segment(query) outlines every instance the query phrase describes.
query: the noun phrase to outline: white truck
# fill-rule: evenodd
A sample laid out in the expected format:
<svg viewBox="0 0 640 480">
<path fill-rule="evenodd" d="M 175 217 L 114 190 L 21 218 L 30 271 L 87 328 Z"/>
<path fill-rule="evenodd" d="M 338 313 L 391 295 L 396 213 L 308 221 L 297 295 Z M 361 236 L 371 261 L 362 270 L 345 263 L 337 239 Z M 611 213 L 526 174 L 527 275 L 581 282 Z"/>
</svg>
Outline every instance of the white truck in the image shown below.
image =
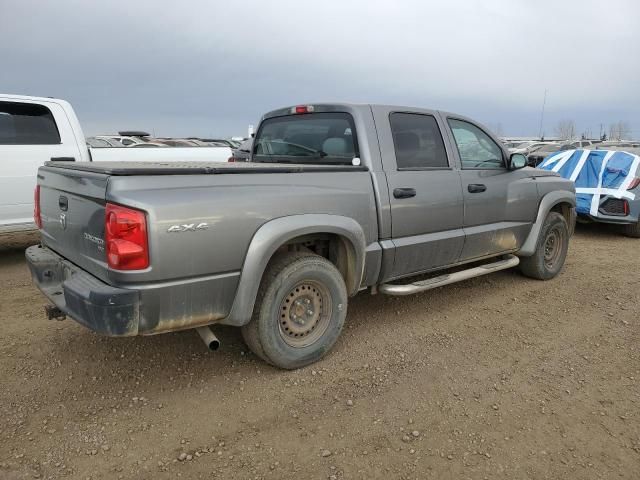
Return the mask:
<svg viewBox="0 0 640 480">
<path fill-rule="evenodd" d="M 35 229 L 33 221 L 33 198 L 38 168 L 48 161 L 70 162 L 107 161 L 150 161 L 157 162 L 180 161 L 210 161 L 225 162 L 233 155 L 229 147 L 184 147 L 136 149 L 128 148 L 91 148 L 87 146 L 83 132 L 74 110 L 68 102 L 58 99 L 4 94 L 0 95 L 0 234 Z"/>
</svg>

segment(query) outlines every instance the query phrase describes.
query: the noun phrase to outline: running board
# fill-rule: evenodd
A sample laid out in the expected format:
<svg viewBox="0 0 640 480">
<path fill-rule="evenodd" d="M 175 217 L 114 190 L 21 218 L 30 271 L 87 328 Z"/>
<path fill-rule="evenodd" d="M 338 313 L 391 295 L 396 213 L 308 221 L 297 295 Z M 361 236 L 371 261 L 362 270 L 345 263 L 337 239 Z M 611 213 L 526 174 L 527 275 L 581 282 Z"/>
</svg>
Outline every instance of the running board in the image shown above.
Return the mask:
<svg viewBox="0 0 640 480">
<path fill-rule="evenodd" d="M 520 259 L 516 256 L 512 255 L 508 255 L 505 259 L 477 267 L 453 273 L 443 275 L 425 280 L 403 285 L 393 284 L 383 284 L 379 286 L 378 291 L 385 294 L 403 296 L 417 293 L 453 283 L 477 277 L 501 270 L 511 268 L 516 266 L 520 263 Z"/>
</svg>

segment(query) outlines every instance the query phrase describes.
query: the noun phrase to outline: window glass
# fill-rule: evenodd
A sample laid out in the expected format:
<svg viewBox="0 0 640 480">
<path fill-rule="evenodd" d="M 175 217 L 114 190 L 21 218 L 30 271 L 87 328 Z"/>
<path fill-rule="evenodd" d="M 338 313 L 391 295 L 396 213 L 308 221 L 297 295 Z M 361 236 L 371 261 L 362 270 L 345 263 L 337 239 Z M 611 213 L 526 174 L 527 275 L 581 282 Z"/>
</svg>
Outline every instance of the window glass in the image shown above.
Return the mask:
<svg viewBox="0 0 640 480">
<path fill-rule="evenodd" d="M 449 119 L 448 122 L 452 130 L 461 160 L 462 164 L 462 168 L 497 169 L 504 168 L 504 164 L 500 147 L 485 133 L 481 129 L 470 123 L 461 120 Z"/>
<path fill-rule="evenodd" d="M 5 145 L 27 145 L 60 144 L 60 137 L 52 113 L 47 107 L 35 104 L 7 102 L 0 102 L 0 144 Z"/>
<path fill-rule="evenodd" d="M 277 117 L 266 119 L 261 125 L 254 142 L 254 161 L 301 163 L 343 163 L 351 164 L 352 159 L 358 155 L 354 124 L 351 115 L 344 113 L 322 113 L 315 113 Z"/>
<path fill-rule="evenodd" d="M 448 168 L 448 162 L 443 140 L 435 118 L 429 115 L 406 113 L 392 113 L 389 117 L 394 144 L 398 169 L 441 168 Z"/>
<path fill-rule="evenodd" d="M 110 145 L 106 140 L 97 138 L 87 138 L 86 141 L 88 145 L 92 147 L 97 148 L 109 147 Z"/>
</svg>

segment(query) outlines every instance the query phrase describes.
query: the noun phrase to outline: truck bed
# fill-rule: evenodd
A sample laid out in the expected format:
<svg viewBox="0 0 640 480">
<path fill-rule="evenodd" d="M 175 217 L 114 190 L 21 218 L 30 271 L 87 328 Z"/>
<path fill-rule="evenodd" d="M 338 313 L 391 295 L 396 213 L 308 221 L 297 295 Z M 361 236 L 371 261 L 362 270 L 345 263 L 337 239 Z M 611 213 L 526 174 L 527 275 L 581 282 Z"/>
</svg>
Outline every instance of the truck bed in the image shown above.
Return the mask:
<svg viewBox="0 0 640 480">
<path fill-rule="evenodd" d="M 202 162 L 124 162 L 71 162 L 67 163 L 55 162 L 46 162 L 46 166 L 61 169 L 74 170 L 117 176 L 164 175 L 236 174 L 279 173 L 300 173 L 354 171 L 367 171 L 366 166 L 336 165 L 299 164 L 254 163 L 250 162 L 236 163 Z"/>
<path fill-rule="evenodd" d="M 222 319 L 229 314 L 250 243 L 264 225 L 280 218 L 290 221 L 307 217 L 317 222 L 326 217 L 339 217 L 358 225 L 365 246 L 377 239 L 377 228 L 374 192 L 370 174 L 365 167 L 345 165 L 302 165 L 242 163 L 94 162 L 59 162 L 41 167 L 38 174 L 43 246 L 74 267 L 85 272 L 111 288 L 140 290 L 140 311 L 136 324 L 127 329 L 128 334 L 141 333 L 148 334 L 177 329 Z M 147 241 L 150 263 L 147 268 L 125 271 L 109 268 L 107 259 L 106 210 L 108 204 L 124 206 L 144 212 L 148 234 Z M 40 264 L 45 265 L 51 261 L 42 257 Z M 222 175 L 232 173 L 253 173 L 249 175 Z"/>
</svg>

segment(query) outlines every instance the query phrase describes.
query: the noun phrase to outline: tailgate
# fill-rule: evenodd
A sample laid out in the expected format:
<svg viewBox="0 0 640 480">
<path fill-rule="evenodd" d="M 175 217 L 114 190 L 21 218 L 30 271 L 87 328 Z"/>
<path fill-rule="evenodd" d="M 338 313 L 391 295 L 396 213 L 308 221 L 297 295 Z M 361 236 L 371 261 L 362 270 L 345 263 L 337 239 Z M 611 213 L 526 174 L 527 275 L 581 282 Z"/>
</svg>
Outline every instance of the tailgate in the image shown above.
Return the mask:
<svg viewBox="0 0 640 480">
<path fill-rule="evenodd" d="M 105 200 L 107 184 L 109 176 L 104 174 L 46 166 L 38 169 L 38 183 L 40 187 L 40 201 L 42 224 L 42 243 L 68 260 L 101 279 L 107 281 L 107 267 L 104 240 L 105 218 Z"/>
</svg>

